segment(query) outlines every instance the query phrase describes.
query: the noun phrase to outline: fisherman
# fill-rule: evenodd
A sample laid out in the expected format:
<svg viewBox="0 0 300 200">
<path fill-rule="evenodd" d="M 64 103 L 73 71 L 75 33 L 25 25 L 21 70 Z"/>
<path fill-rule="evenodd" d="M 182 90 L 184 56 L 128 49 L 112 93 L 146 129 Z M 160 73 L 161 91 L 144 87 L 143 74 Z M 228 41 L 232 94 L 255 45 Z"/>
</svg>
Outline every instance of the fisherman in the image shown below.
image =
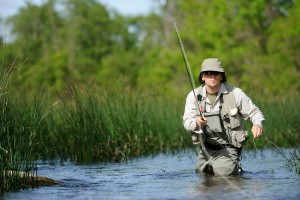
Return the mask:
<svg viewBox="0 0 300 200">
<path fill-rule="evenodd" d="M 192 137 L 193 143 L 200 144 L 201 148 L 198 157 L 196 169 L 196 173 L 203 173 L 222 176 L 233 175 L 239 175 L 242 171 L 240 164 L 241 151 L 243 146 L 249 137 L 244 125 L 244 119 L 249 119 L 253 125 L 251 130 L 253 134 L 254 139 L 259 138 L 263 132 L 263 125 L 264 117 L 261 111 L 241 89 L 233 86 L 226 83 L 226 79 L 225 72 L 220 60 L 216 58 L 208 58 L 203 61 L 198 79 L 199 83 L 202 85 L 189 93 L 186 99 L 186 103 L 183 118 L 183 122 L 185 129 L 191 133 Z M 195 97 L 196 93 L 197 99 Z"/>
</svg>

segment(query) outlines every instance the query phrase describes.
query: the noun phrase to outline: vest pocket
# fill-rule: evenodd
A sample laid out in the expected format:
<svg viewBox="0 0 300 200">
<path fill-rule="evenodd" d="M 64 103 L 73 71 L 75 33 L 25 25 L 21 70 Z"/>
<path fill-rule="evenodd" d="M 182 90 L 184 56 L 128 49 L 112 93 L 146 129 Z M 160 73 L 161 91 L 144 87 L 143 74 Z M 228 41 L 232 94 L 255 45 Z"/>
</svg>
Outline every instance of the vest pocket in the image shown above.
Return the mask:
<svg viewBox="0 0 300 200">
<path fill-rule="evenodd" d="M 232 129 L 234 129 L 241 126 L 241 119 L 240 119 L 241 117 L 238 112 L 238 110 L 239 109 L 235 108 L 230 110 L 229 111 L 228 115 L 229 113 L 230 127 Z"/>
<path fill-rule="evenodd" d="M 232 145 L 238 148 L 241 148 L 245 143 L 249 137 L 248 132 L 244 130 L 232 130 L 231 137 L 231 141 Z"/>
</svg>

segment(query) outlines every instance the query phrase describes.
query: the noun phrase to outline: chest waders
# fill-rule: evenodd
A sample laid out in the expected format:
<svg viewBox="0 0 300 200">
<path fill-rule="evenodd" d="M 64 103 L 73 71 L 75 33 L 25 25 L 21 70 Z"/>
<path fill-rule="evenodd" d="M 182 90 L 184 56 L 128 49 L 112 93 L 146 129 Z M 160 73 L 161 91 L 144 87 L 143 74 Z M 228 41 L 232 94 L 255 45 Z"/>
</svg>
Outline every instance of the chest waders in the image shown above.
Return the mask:
<svg viewBox="0 0 300 200">
<path fill-rule="evenodd" d="M 238 111 L 235 98 L 233 91 L 234 87 L 228 84 L 224 83 L 228 93 L 224 93 L 220 94 L 220 103 L 218 111 L 206 112 L 206 101 L 203 101 L 203 98 L 201 98 L 200 104 L 205 108 L 204 116 L 207 120 L 207 125 L 204 130 L 206 137 L 204 140 L 204 144 L 206 148 L 217 151 L 226 150 L 230 154 L 227 148 L 231 148 L 236 149 L 239 157 L 241 156 L 242 147 L 248 138 L 248 134 L 244 126 L 243 121 L 243 117 Z M 229 157 L 238 167 L 240 172 L 242 171 L 239 160 L 234 160 L 230 157 Z M 199 95 L 202 97 L 202 93 L 203 87 L 199 87 Z M 221 143 L 217 140 L 213 140 L 209 138 L 220 138 Z"/>
</svg>

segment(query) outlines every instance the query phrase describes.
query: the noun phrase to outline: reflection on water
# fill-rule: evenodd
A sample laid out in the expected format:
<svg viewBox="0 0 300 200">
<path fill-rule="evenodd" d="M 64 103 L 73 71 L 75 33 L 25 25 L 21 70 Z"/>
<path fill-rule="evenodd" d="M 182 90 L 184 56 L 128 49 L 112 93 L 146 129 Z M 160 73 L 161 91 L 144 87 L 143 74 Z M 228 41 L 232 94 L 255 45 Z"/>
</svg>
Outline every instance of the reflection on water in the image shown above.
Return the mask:
<svg viewBox="0 0 300 200">
<path fill-rule="evenodd" d="M 241 177 L 219 177 L 200 175 L 200 179 L 199 184 L 195 185 L 193 189 L 195 190 L 189 194 L 193 194 L 193 198 L 196 199 L 196 198 L 201 199 L 205 197 L 209 199 L 239 199 L 236 197 L 243 197 L 243 198 L 247 197 L 247 192 L 245 193 L 247 185 L 247 178 Z"/>
<path fill-rule="evenodd" d="M 285 170 L 283 166 L 285 161 L 281 156 L 270 150 L 265 150 L 258 153 L 244 151 L 242 163 L 245 173 L 239 177 L 225 177 L 207 176 L 194 173 L 196 154 L 192 152 L 179 153 L 176 155 L 159 155 L 155 157 L 149 157 L 137 159 L 127 163 L 119 164 L 112 163 L 107 164 L 84 165 L 80 166 L 71 164 L 62 166 L 58 165 L 40 164 L 38 169 L 39 175 L 46 176 L 63 182 L 55 187 L 40 187 L 40 188 L 8 193 L 2 196 L 3 199 L 26 199 L 30 200 L 41 199 L 300 199 L 300 175 Z"/>
</svg>

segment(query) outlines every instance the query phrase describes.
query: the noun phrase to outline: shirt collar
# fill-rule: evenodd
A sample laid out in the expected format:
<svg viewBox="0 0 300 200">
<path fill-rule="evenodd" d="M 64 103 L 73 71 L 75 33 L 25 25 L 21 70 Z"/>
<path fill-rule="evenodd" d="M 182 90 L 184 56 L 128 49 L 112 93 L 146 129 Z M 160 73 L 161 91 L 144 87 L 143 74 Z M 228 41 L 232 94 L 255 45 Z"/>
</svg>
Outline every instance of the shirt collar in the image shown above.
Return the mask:
<svg viewBox="0 0 300 200">
<path fill-rule="evenodd" d="M 224 94 L 228 94 L 229 92 L 225 86 L 224 82 L 223 84 L 222 82 L 221 85 L 218 95 L 218 97 L 221 93 Z"/>
<path fill-rule="evenodd" d="M 224 83 L 221 83 L 220 89 L 217 96 L 220 96 L 222 94 L 228 94 L 229 92 L 225 86 Z M 205 97 L 207 96 L 207 91 L 206 93 L 205 84 L 204 87 L 202 89 L 202 96 Z"/>
</svg>

